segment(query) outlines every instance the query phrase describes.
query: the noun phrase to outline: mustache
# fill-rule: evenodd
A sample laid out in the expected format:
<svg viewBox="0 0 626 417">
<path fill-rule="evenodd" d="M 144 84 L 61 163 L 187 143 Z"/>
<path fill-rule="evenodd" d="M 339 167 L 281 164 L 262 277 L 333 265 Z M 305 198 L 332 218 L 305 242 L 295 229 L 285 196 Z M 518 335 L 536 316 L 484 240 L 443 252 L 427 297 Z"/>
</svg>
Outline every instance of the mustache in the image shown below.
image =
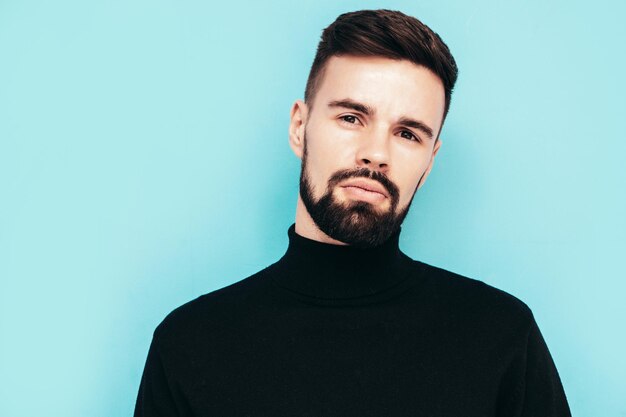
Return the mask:
<svg viewBox="0 0 626 417">
<path fill-rule="evenodd" d="M 329 191 L 339 183 L 350 178 L 368 178 L 378 182 L 386 189 L 393 201 L 397 201 L 399 197 L 399 188 L 384 174 L 378 171 L 373 171 L 367 168 L 358 168 L 354 169 L 350 169 L 340 170 L 336 172 L 329 178 Z"/>
</svg>

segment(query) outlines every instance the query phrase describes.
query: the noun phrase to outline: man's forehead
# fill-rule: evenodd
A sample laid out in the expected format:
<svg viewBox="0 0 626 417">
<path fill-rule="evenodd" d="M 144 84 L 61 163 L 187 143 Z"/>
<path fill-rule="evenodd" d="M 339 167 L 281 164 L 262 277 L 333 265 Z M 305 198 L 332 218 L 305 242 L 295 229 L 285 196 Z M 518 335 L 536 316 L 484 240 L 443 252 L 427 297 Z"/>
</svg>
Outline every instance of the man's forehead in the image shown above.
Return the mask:
<svg viewBox="0 0 626 417">
<path fill-rule="evenodd" d="M 327 63 L 327 67 L 315 98 L 315 107 L 320 107 L 321 112 L 332 112 L 341 107 L 350 108 L 372 117 L 384 117 L 394 120 L 411 121 L 414 127 L 420 126 L 420 130 L 437 132 L 443 117 L 445 102 L 444 86 L 439 77 L 427 68 L 409 61 L 379 57 L 334 56 Z"/>
<path fill-rule="evenodd" d="M 399 68 L 411 71 L 424 72 L 430 73 L 434 78 L 440 82 L 443 88 L 443 83 L 439 77 L 431 69 L 424 65 L 416 63 L 405 58 L 394 58 L 382 56 L 371 56 L 347 54 L 341 55 L 333 55 L 327 60 L 323 68 L 323 72 L 330 71 L 335 71 L 344 72 L 349 70 L 354 71 L 376 68 L 382 73 L 392 71 Z"/>
<path fill-rule="evenodd" d="M 323 75 L 319 83 L 318 94 L 325 96 L 325 101 L 336 100 L 349 96 L 361 102 L 369 101 L 373 103 L 378 99 L 393 98 L 394 103 L 402 103 L 406 106 L 419 105 L 423 100 L 445 103 L 445 94 L 442 80 L 427 67 L 402 59 L 393 59 L 381 57 L 334 56 L 326 64 Z"/>
</svg>

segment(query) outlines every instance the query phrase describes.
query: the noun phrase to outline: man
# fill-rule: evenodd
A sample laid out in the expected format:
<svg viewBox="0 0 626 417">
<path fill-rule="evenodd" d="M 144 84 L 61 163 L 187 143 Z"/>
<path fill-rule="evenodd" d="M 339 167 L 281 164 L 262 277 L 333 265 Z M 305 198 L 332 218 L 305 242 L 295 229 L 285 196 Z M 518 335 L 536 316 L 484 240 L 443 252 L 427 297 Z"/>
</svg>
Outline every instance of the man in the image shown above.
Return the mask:
<svg viewBox="0 0 626 417">
<path fill-rule="evenodd" d="M 529 308 L 518 299 L 483 283 L 411 259 L 398 249 L 400 226 L 418 189 L 425 183 L 441 143 L 440 135 L 457 75 L 456 63 L 442 39 L 419 21 L 396 11 L 378 10 L 342 14 L 323 33 L 306 87 L 305 100 L 293 103 L 289 132 L 290 146 L 302 162 L 296 221 L 288 230 L 289 243 L 285 256 L 265 269 L 237 283 L 205 295 L 174 310 L 155 330 L 137 400 L 135 416 L 570 416 L 569 409 L 557 371 Z"/>
</svg>

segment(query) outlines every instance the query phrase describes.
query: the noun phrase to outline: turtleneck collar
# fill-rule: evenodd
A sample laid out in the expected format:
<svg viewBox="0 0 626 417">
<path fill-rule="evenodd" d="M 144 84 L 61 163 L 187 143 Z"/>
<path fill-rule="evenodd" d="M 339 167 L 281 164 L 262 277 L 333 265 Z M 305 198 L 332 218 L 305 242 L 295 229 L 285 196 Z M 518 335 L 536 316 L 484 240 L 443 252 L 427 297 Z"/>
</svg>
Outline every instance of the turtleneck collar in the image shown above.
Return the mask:
<svg viewBox="0 0 626 417">
<path fill-rule="evenodd" d="M 349 300 L 373 298 L 387 292 L 405 280 L 407 276 L 406 268 L 408 257 L 399 250 L 400 229 L 381 245 L 369 248 L 359 248 L 354 246 L 329 244 L 309 239 L 300 235 L 295 232 L 295 223 L 288 230 L 289 244 L 285 254 L 275 265 L 278 273 L 273 278 L 278 285 L 300 295 L 325 300 Z"/>
</svg>

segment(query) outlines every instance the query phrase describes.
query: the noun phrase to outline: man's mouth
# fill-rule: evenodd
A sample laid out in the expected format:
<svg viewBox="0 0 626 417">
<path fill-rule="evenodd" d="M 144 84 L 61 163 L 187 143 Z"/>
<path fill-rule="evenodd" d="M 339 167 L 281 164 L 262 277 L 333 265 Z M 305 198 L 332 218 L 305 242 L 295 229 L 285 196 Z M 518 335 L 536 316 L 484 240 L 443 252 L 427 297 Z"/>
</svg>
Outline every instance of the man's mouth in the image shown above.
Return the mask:
<svg viewBox="0 0 626 417">
<path fill-rule="evenodd" d="M 374 203 L 382 202 L 387 199 L 389 195 L 385 188 L 379 182 L 361 178 L 355 178 L 344 181 L 339 185 L 345 191 L 348 196 Z"/>
</svg>

